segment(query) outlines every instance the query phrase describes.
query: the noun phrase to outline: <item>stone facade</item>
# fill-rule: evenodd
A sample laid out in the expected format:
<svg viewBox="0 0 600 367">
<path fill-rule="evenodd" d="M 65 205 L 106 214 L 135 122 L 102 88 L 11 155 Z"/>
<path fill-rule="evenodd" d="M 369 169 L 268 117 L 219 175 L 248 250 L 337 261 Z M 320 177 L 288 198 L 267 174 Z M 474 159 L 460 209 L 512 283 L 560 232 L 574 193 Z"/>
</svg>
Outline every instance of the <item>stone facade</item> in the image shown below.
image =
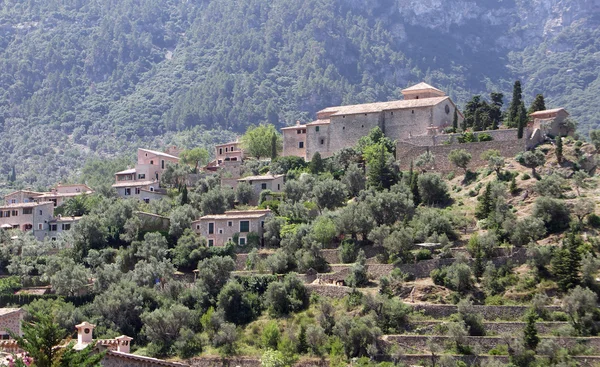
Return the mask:
<svg viewBox="0 0 600 367">
<path fill-rule="evenodd" d="M 271 216 L 271 210 L 251 210 L 249 211 L 228 211 L 224 214 L 216 215 L 207 215 L 192 223 L 192 229 L 198 234 L 206 238 L 208 246 L 224 246 L 227 242 L 232 241 L 236 233 L 239 237 L 239 245 L 246 245 L 247 237 L 249 233 L 255 233 L 262 239 L 264 222 Z"/>
<path fill-rule="evenodd" d="M 546 135 L 555 136 L 561 135 L 562 136 L 571 136 L 574 134 L 575 130 L 573 126 L 567 126 L 564 121 L 568 118 L 569 114 L 564 108 L 557 108 L 555 109 L 539 111 L 530 114 L 530 121 L 534 127 L 542 130 Z"/>
<path fill-rule="evenodd" d="M 12 204 L 0 206 L 0 228 L 5 229 L 18 229 L 22 231 L 32 231 L 34 236 L 41 241 L 47 235 L 49 228 L 49 222 L 53 219 L 54 213 L 54 202 L 34 203 L 30 203 Z"/>
<path fill-rule="evenodd" d="M 9 339 L 9 333 L 6 331 L 9 330 L 13 333 L 18 335 L 22 335 L 21 328 L 21 322 L 23 318 L 24 314 L 23 310 L 19 308 L 0 308 L 0 339 Z"/>
<path fill-rule="evenodd" d="M 270 175 L 255 176 L 251 176 L 242 178 L 237 180 L 239 184 L 239 182 L 245 182 L 249 184 L 253 187 L 254 192 L 254 196 L 250 202 L 250 205 L 257 205 L 261 191 L 268 190 L 274 192 L 280 192 L 283 190 L 284 182 L 284 175 Z"/>
<path fill-rule="evenodd" d="M 413 87 L 403 90 L 404 100 L 327 108 L 318 112 L 316 121 L 305 125 L 299 125 L 283 129 L 284 141 L 284 156 L 298 156 L 310 161 L 316 152 L 320 153 L 322 157 L 329 157 L 341 149 L 354 146 L 360 138 L 367 135 L 373 128 L 378 127 L 392 140 L 400 140 L 418 136 L 434 134 L 451 125 L 456 106 L 443 92 L 424 83 L 421 83 Z M 459 110 L 459 123 L 464 119 Z M 299 148 L 304 141 L 304 150 Z M 304 138 L 304 126 L 307 130 Z"/>
<path fill-rule="evenodd" d="M 215 158 L 216 166 L 220 166 L 226 162 L 239 162 L 243 161 L 244 157 L 244 153 L 241 148 L 241 144 L 239 141 L 235 141 L 215 146 Z"/>
</svg>

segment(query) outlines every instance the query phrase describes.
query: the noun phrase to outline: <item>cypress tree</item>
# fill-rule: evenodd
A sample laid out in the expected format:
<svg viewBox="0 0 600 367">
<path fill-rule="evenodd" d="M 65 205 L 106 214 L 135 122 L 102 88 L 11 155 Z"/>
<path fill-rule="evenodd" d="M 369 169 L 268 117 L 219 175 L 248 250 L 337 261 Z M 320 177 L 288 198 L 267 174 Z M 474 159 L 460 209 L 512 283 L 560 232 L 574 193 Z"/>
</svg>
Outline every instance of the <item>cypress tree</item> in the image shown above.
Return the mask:
<svg viewBox="0 0 600 367">
<path fill-rule="evenodd" d="M 384 145 L 381 145 L 380 154 L 371 163 L 368 168 L 368 179 L 369 185 L 377 189 L 377 190 L 388 189 L 393 185 L 394 181 L 393 172 L 387 164 L 386 157 L 386 151 Z"/>
<path fill-rule="evenodd" d="M 516 178 L 513 176 L 511 181 L 509 189 L 512 195 L 515 195 L 517 193 L 518 189 L 517 183 L 516 182 Z"/>
<path fill-rule="evenodd" d="M 522 101 L 522 93 L 521 82 L 518 80 L 514 82 L 512 100 L 509 107 L 508 116 L 508 122 L 509 126 L 513 127 L 517 126 L 518 122 L 517 119 L 520 113 L 520 108 Z"/>
<path fill-rule="evenodd" d="M 529 110 L 529 114 L 539 111 L 547 110 L 546 109 L 544 97 L 542 94 L 537 94 Z"/>
<path fill-rule="evenodd" d="M 518 139 L 522 139 L 524 131 L 524 122 L 520 116 L 518 116 L 516 122 L 518 129 Z"/>
<path fill-rule="evenodd" d="M 312 159 L 309 164 L 309 169 L 312 174 L 318 174 L 324 171 L 324 164 L 321 156 L 319 152 L 317 152 L 313 155 Z"/>
<path fill-rule="evenodd" d="M 562 163 L 563 157 L 563 145 L 562 138 L 559 134 L 556 138 L 556 155 L 558 163 Z"/>
<path fill-rule="evenodd" d="M 535 350 L 539 344 L 540 340 L 536 326 L 537 315 L 535 311 L 531 310 L 527 312 L 526 317 L 526 325 L 524 329 L 524 341 L 525 345 L 528 349 Z"/>
<path fill-rule="evenodd" d="M 183 187 L 182 191 L 181 200 L 181 205 L 184 205 L 189 203 L 188 192 L 187 185 L 186 183 Z"/>
<path fill-rule="evenodd" d="M 410 183 L 410 189 L 413 195 L 413 198 L 415 206 L 417 206 L 421 203 L 421 199 L 419 194 L 418 185 L 418 178 L 419 174 L 418 172 L 414 172 Z"/>
<path fill-rule="evenodd" d="M 456 108 L 455 107 L 454 112 L 452 125 L 453 127 L 453 133 L 456 133 L 458 129 L 458 109 Z"/>
<path fill-rule="evenodd" d="M 557 283 L 561 291 L 565 292 L 575 287 L 580 281 L 579 277 L 580 263 L 581 257 L 579 251 L 579 247 L 581 243 L 581 239 L 576 235 L 574 231 L 571 231 L 568 236 L 563 242 L 562 248 L 557 251 L 552 263 L 553 273 L 557 279 Z"/>
<path fill-rule="evenodd" d="M 277 159 L 277 135 L 275 134 L 273 134 L 271 138 L 271 158 L 273 161 L 276 157 Z"/>
</svg>

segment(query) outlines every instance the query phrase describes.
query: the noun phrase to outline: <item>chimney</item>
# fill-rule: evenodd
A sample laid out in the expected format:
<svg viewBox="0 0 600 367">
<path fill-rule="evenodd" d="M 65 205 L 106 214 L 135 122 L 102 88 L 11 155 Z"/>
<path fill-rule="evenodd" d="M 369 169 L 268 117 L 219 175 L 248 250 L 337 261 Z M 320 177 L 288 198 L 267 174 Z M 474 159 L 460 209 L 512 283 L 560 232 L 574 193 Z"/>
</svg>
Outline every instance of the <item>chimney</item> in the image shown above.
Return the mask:
<svg viewBox="0 0 600 367">
<path fill-rule="evenodd" d="M 122 335 L 114 339 L 118 341 L 117 346 L 117 352 L 125 353 L 129 354 L 130 352 L 130 345 L 133 338 L 123 335 Z"/>
<path fill-rule="evenodd" d="M 84 322 L 75 326 L 78 332 L 78 345 L 82 345 L 84 346 L 91 343 L 93 339 L 92 334 L 93 336 L 93 330 L 96 326 L 85 321 Z"/>
<path fill-rule="evenodd" d="M 297 127 L 298 126 L 300 125 L 300 121 L 298 119 L 296 122 Z"/>
</svg>

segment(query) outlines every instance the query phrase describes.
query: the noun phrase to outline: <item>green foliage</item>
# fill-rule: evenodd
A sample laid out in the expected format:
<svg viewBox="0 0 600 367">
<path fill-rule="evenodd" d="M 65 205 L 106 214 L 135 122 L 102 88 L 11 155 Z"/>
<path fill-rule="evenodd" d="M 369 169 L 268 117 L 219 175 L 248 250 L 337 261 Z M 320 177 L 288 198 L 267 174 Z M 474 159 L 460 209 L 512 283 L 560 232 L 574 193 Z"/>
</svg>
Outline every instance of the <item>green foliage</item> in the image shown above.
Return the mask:
<svg viewBox="0 0 600 367">
<path fill-rule="evenodd" d="M 308 165 L 309 172 L 316 175 L 324 171 L 324 163 L 319 152 L 316 152 L 313 156 L 311 160 Z"/>
<path fill-rule="evenodd" d="M 235 190 L 235 194 L 236 200 L 242 205 L 247 205 L 254 200 L 255 196 L 254 188 L 250 184 L 246 182 L 239 182 Z"/>
<path fill-rule="evenodd" d="M 535 200 L 532 215 L 544 221 L 546 228 L 549 233 L 557 233 L 569 227 L 569 218 L 570 214 L 566 205 L 561 200 L 544 197 L 540 197 Z"/>
<path fill-rule="evenodd" d="M 572 231 L 563 242 L 562 248 L 556 251 L 552 262 L 553 272 L 556 278 L 559 288 L 564 292 L 574 287 L 580 283 L 580 277 L 579 273 L 580 269 L 581 256 L 579 248 L 582 244 L 581 238 Z"/>
<path fill-rule="evenodd" d="M 448 204 L 450 200 L 447 184 L 438 174 L 426 173 L 418 176 L 418 186 L 419 196 L 423 203 L 432 206 L 444 206 Z"/>
<path fill-rule="evenodd" d="M 262 346 L 267 349 L 271 349 L 276 350 L 281 338 L 281 335 L 277 321 L 270 321 L 264 326 L 261 337 Z"/>
<path fill-rule="evenodd" d="M 555 151 L 557 159 L 558 162 L 561 163 L 563 159 L 563 140 L 561 136 L 560 135 L 556 137 L 556 146 Z"/>
<path fill-rule="evenodd" d="M 275 139 L 275 155 L 282 149 L 282 138 L 273 124 L 261 124 L 261 125 L 248 127 L 245 134 L 242 136 L 241 141 L 245 154 L 259 159 L 269 157 L 274 158 L 277 156 L 273 156 L 273 139 Z"/>
<path fill-rule="evenodd" d="M 544 97 L 542 94 L 537 94 L 528 111 L 528 114 L 534 113 L 534 112 L 546 110 L 546 107 Z"/>
<path fill-rule="evenodd" d="M 301 280 L 293 273 L 285 275 L 283 282 L 274 282 L 269 285 L 265 294 L 265 306 L 273 316 L 282 316 L 305 309 L 308 305 L 308 295 L 307 290 Z"/>
<path fill-rule="evenodd" d="M 192 149 L 187 149 L 180 152 L 179 157 L 182 163 L 187 164 L 193 167 L 195 172 L 197 172 L 199 166 L 203 166 L 207 164 L 209 160 L 209 153 L 205 148 L 196 147 Z"/>
<path fill-rule="evenodd" d="M 517 155 L 516 160 L 522 165 L 526 167 L 531 168 L 533 177 L 537 176 L 536 172 L 536 168 L 543 165 L 545 162 L 545 156 L 543 152 L 538 149 L 533 150 L 535 151 L 527 151 L 524 153 Z"/>
<path fill-rule="evenodd" d="M 532 311 L 528 311 L 525 316 L 526 325 L 523 331 L 524 336 L 523 337 L 524 343 L 527 348 L 534 350 L 536 349 L 540 341 L 536 327 L 537 313 Z"/>
<path fill-rule="evenodd" d="M 366 257 L 363 250 L 359 250 L 359 251 L 355 262 L 350 269 L 350 273 L 346 281 L 350 286 L 355 287 L 361 287 L 368 284 L 368 276 L 366 264 Z"/>
<path fill-rule="evenodd" d="M 463 169 L 466 174 L 467 170 L 467 167 L 470 162 L 472 157 L 470 153 L 463 149 L 456 149 L 451 151 L 448 157 L 451 162 L 456 166 Z"/>
</svg>

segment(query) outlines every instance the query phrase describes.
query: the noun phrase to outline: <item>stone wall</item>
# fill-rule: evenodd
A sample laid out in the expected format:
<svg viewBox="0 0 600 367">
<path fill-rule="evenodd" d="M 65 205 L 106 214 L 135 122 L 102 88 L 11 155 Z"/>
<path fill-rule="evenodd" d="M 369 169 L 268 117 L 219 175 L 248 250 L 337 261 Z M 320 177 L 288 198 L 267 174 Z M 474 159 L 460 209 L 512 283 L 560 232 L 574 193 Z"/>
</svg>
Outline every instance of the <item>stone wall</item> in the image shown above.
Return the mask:
<svg viewBox="0 0 600 367">
<path fill-rule="evenodd" d="M 526 324 L 523 322 L 484 322 L 485 331 L 487 336 L 496 335 L 509 334 L 516 335 L 522 332 Z M 435 334 L 437 327 L 445 323 L 441 321 L 412 321 L 409 326 L 409 331 L 420 335 Z M 552 335 L 553 332 L 569 324 L 566 322 L 536 322 L 536 327 L 540 335 Z"/>
<path fill-rule="evenodd" d="M 452 143 L 458 144 L 458 138 L 464 134 L 458 133 L 454 134 L 424 135 L 410 137 L 402 139 L 399 143 L 407 143 L 419 146 L 434 146 Z M 478 137 L 483 134 L 490 135 L 494 141 L 513 141 L 518 140 L 517 135 L 518 133 L 517 129 L 502 129 L 500 130 L 491 130 L 475 132 L 473 134 Z"/>
<path fill-rule="evenodd" d="M 467 169 L 473 170 L 487 166 L 487 161 L 481 159 L 481 154 L 489 149 L 494 149 L 500 151 L 501 155 L 505 157 L 513 157 L 517 154 L 526 150 L 525 140 L 515 140 L 513 141 L 496 141 L 456 144 L 449 145 L 419 146 L 404 142 L 398 142 L 397 147 L 396 156 L 399 160 L 400 169 L 405 170 L 409 170 L 411 162 L 413 162 L 422 154 L 428 151 L 434 155 L 435 159 L 434 166 L 429 169 L 439 172 L 449 172 L 459 169 L 449 161 L 448 156 L 452 150 L 463 149 L 467 151 L 472 155 L 472 159 Z"/>
<path fill-rule="evenodd" d="M 141 220 L 142 224 L 141 231 L 168 231 L 170 226 L 170 218 L 150 213 L 142 212 L 135 212 L 136 216 Z"/>
<path fill-rule="evenodd" d="M 448 345 L 453 343 L 453 338 L 445 336 L 427 336 L 405 335 L 387 335 L 382 338 L 388 342 L 394 344 L 403 344 L 408 345 L 412 348 L 424 350 L 428 350 L 428 340 L 432 340 L 435 344 L 442 345 Z M 542 337 L 541 340 L 548 339 L 555 341 L 559 346 L 567 348 L 577 345 L 586 347 L 591 349 L 597 353 L 600 351 L 600 337 L 588 337 L 584 338 L 566 337 Z M 505 338 L 499 337 L 491 337 L 487 336 L 483 337 L 478 336 L 474 337 L 465 337 L 466 344 L 473 347 L 478 346 L 485 352 L 490 350 L 498 346 L 506 344 Z"/>
<path fill-rule="evenodd" d="M 234 367 L 238 366 L 243 367 L 260 367 L 261 363 L 260 359 L 256 357 L 238 357 L 224 358 L 208 356 L 206 357 L 198 357 L 186 361 L 190 367 Z M 329 367 L 329 362 L 325 359 L 321 359 L 312 358 L 308 359 L 303 359 L 293 364 L 294 367 Z"/>
<path fill-rule="evenodd" d="M 283 136 L 283 156 L 296 156 L 301 158 L 306 159 L 306 144 L 307 130 L 306 126 L 302 125 L 301 127 L 300 125 L 296 128 L 288 128 L 282 130 Z M 300 145 L 301 141 L 304 147 L 300 148 Z"/>
<path fill-rule="evenodd" d="M 104 356 L 101 362 L 103 367 L 156 367 L 160 366 L 165 367 L 189 367 L 188 364 L 173 362 L 147 357 L 138 356 L 130 354 L 110 351 Z"/>
<path fill-rule="evenodd" d="M 526 306 L 491 306 L 473 305 L 475 311 L 482 314 L 485 320 L 521 320 L 525 314 L 530 308 Z M 437 318 L 449 317 L 453 314 L 457 313 L 457 305 L 451 305 L 429 304 L 421 303 L 417 303 L 415 304 L 411 304 L 414 312 L 421 312 L 425 315 Z M 554 306 L 547 306 L 546 309 L 550 312 L 561 311 L 560 307 Z"/>
<path fill-rule="evenodd" d="M 7 311 L 4 315 L 0 316 L 0 335 L 8 335 L 8 330 L 18 335 L 21 335 L 21 322 L 24 312 L 23 310 L 19 309 L 3 309 Z"/>
<path fill-rule="evenodd" d="M 343 298 L 353 290 L 350 287 L 330 285 L 310 284 L 305 285 L 309 291 L 309 292 L 332 298 Z"/>
</svg>

